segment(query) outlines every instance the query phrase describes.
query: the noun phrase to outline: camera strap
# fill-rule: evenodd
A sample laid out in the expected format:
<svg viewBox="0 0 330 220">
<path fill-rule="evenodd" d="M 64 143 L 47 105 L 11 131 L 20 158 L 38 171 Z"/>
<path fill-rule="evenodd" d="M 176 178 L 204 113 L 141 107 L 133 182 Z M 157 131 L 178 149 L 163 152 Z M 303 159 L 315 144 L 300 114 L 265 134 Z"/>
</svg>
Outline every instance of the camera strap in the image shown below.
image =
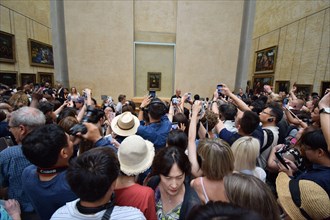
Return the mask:
<svg viewBox="0 0 330 220">
<path fill-rule="evenodd" d="M 42 168 L 38 167 L 37 169 L 37 173 L 43 175 L 51 175 L 62 172 L 63 171 L 67 169 L 67 166 L 63 167 L 59 167 L 47 168 Z"/>
</svg>

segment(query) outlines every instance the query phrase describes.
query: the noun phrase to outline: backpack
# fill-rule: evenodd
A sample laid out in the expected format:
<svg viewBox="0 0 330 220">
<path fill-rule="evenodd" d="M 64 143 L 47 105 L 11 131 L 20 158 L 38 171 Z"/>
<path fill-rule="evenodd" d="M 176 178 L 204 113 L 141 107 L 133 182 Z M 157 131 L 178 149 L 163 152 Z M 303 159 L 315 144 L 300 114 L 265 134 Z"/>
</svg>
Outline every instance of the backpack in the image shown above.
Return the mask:
<svg viewBox="0 0 330 220">
<path fill-rule="evenodd" d="M 269 148 L 273 142 L 274 138 L 273 132 L 271 130 L 264 128 L 263 131 L 266 131 L 267 137 L 267 142 L 265 146 L 261 147 L 260 152 L 261 155 L 265 150 Z"/>
</svg>

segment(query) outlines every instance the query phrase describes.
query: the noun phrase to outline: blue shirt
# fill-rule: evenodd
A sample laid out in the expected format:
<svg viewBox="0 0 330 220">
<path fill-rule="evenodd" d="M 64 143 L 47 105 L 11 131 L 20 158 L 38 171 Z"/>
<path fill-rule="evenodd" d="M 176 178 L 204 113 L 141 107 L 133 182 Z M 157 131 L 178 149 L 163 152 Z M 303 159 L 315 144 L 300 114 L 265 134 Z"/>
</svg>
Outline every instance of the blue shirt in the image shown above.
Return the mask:
<svg viewBox="0 0 330 220">
<path fill-rule="evenodd" d="M 48 181 L 40 181 L 37 172 L 37 166 L 31 165 L 26 168 L 23 172 L 22 177 L 23 189 L 29 197 L 36 211 L 42 220 L 50 219 L 52 215 L 56 210 L 64 205 L 68 202 L 77 199 L 77 196 L 72 192 L 70 187 L 67 182 L 66 177 L 66 171 L 59 173 L 52 179 Z"/>
<path fill-rule="evenodd" d="M 219 135 L 219 139 L 220 138 L 224 140 L 230 145 L 231 145 L 238 139 L 242 136 L 236 132 L 232 132 L 228 130 L 225 128 L 224 128 L 220 131 Z M 259 125 L 253 132 L 251 135 L 253 137 L 254 137 L 260 141 L 260 146 L 262 146 L 264 141 L 264 134 L 261 126 Z"/>
<path fill-rule="evenodd" d="M 167 116 L 165 114 L 158 123 L 152 123 L 148 125 L 144 126 L 144 122 L 142 121 L 141 121 L 136 134 L 139 135 L 145 139 L 148 140 L 154 144 L 155 150 L 158 150 L 166 146 L 166 142 L 168 134 L 170 131 L 172 125 Z"/>
<path fill-rule="evenodd" d="M 327 193 L 330 198 L 330 167 L 326 167 L 318 164 L 313 164 L 311 169 L 297 176 L 296 179 L 309 180 L 310 180 L 316 183 L 322 187 Z"/>
<path fill-rule="evenodd" d="M 115 153 L 117 153 L 118 149 L 115 147 L 114 146 L 111 142 L 112 139 L 108 137 L 107 138 L 103 137 L 101 138 L 95 143 L 95 147 L 103 147 L 103 146 L 111 148 L 113 150 L 114 150 Z"/>
<path fill-rule="evenodd" d="M 34 210 L 30 200 L 22 188 L 22 182 L 21 177 L 24 169 L 32 164 L 25 158 L 20 145 L 9 147 L 0 152 L 0 183 L 2 187 L 8 187 L 8 199 L 16 199 L 20 203 L 22 212 L 33 212 Z"/>
</svg>

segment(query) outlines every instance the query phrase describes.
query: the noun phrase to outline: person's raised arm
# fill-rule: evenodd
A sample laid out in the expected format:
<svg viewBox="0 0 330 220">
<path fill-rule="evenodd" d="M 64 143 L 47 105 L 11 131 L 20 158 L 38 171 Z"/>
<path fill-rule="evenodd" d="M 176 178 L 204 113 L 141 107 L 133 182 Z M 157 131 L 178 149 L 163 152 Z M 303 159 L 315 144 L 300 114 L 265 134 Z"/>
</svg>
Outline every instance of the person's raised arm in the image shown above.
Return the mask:
<svg viewBox="0 0 330 220">
<path fill-rule="evenodd" d="M 321 128 L 325 138 L 328 148 L 328 152 L 330 152 L 330 114 L 325 112 L 322 112 L 320 115 Z M 326 108 L 330 109 L 330 89 L 329 87 L 326 91 L 326 93 L 322 99 L 320 100 L 318 105 L 320 110 Z"/>
<path fill-rule="evenodd" d="M 65 107 L 67 107 L 69 102 L 70 101 L 64 101 L 64 103 L 58 108 L 54 111 L 55 115 L 59 115 L 60 113 L 64 108 Z"/>
<path fill-rule="evenodd" d="M 239 98 L 234 94 L 232 93 L 228 87 L 224 84 L 222 84 L 222 86 L 221 93 L 231 98 L 236 104 L 239 109 L 244 112 L 244 111 L 248 111 L 251 110 L 245 102 Z"/>
<path fill-rule="evenodd" d="M 219 97 L 218 91 L 216 89 L 213 94 L 213 99 L 211 103 L 211 110 L 215 113 L 219 115 L 219 110 L 217 101 Z"/>
<path fill-rule="evenodd" d="M 295 94 L 295 93 L 297 89 L 298 88 L 294 85 L 296 84 L 294 84 L 289 93 L 290 96 L 292 100 L 296 100 L 297 98 Z"/>
<path fill-rule="evenodd" d="M 192 107 L 192 114 L 190 122 L 188 137 L 188 157 L 192 167 L 191 171 L 193 176 L 197 177 L 202 176 L 203 173 L 199 166 L 197 158 L 196 142 L 196 134 L 198 119 L 198 112 L 200 111 L 201 107 L 201 102 L 196 100 Z"/>
<path fill-rule="evenodd" d="M 295 114 L 293 117 L 292 113 L 293 114 L 287 107 L 284 107 L 284 111 L 288 122 L 291 124 L 293 124 L 297 126 L 302 126 L 300 127 L 306 128 L 308 125 L 297 117 Z"/>
<path fill-rule="evenodd" d="M 169 111 L 167 115 L 168 118 L 171 123 L 173 121 L 174 111 L 174 107 L 172 101 L 170 101 Z"/>
<path fill-rule="evenodd" d="M 141 121 L 145 118 L 143 116 L 144 108 L 146 108 L 148 106 L 152 99 L 152 96 L 148 96 L 146 97 L 145 97 L 141 104 L 139 108 L 140 110 L 138 115 L 138 119 Z"/>
</svg>

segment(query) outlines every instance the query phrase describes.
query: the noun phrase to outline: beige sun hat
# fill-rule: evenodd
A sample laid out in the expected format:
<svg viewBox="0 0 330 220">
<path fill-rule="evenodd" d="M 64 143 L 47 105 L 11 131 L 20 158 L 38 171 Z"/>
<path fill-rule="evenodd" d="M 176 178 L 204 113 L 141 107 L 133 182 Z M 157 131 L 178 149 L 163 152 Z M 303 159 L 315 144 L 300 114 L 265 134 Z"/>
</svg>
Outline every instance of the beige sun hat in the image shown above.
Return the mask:
<svg viewBox="0 0 330 220">
<path fill-rule="evenodd" d="M 292 198 L 289 186 L 291 179 L 285 173 L 281 172 L 278 176 L 276 180 L 276 188 L 281 206 L 290 217 L 292 220 L 299 219 L 306 219 L 301 212 L 300 209 L 301 208 L 309 215 L 311 219 L 326 219 L 330 217 L 330 202 L 329 197 L 326 191 L 320 186 L 316 183 L 312 181 L 308 180 L 299 180 L 299 190 L 300 194 L 301 204 L 299 208 L 297 207 Z"/>
<path fill-rule="evenodd" d="M 136 133 L 138 128 L 140 124 L 139 119 L 130 112 L 125 112 L 117 116 L 112 120 L 111 125 L 112 130 L 117 134 L 124 137 L 132 135 Z"/>
<path fill-rule="evenodd" d="M 142 173 L 147 170 L 151 166 L 155 153 L 153 144 L 149 141 L 145 140 L 141 137 L 137 135 L 131 135 L 124 139 L 121 144 L 118 150 L 118 157 L 120 164 L 120 168 L 122 172 L 129 176 L 136 175 Z"/>
</svg>

